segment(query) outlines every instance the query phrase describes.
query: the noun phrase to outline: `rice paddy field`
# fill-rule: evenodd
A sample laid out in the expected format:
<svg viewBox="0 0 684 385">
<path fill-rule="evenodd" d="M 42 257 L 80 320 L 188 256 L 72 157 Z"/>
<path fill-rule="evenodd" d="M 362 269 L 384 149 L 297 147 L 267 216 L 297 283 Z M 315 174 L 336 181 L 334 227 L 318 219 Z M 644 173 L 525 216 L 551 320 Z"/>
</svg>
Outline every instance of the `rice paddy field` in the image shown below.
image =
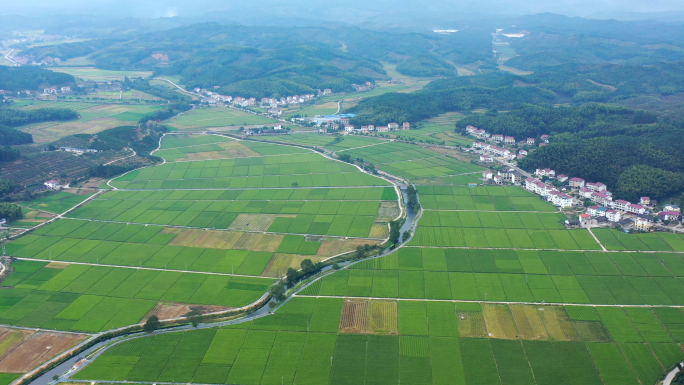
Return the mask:
<svg viewBox="0 0 684 385">
<path fill-rule="evenodd" d="M 188 303 L 226 307 L 237 307 L 249 304 L 260 298 L 272 283 L 273 279 L 219 275 L 210 275 L 176 271 L 143 270 L 139 269 L 50 262 L 26 261 L 17 261 L 12 264 L 14 271 L 3 283 L 3 295 L 0 299 L 0 324 L 37 328 L 91 332 L 112 329 L 138 323 L 159 303 Z"/>
<path fill-rule="evenodd" d="M 28 202 L 22 202 L 18 203 L 23 207 L 26 207 L 32 209 L 49 212 L 50 213 L 60 214 L 80 203 L 92 195 L 90 194 L 78 195 L 70 192 L 60 191 L 53 194 L 41 197 Z"/>
<path fill-rule="evenodd" d="M 115 345 L 73 375 L 73 380 L 218 384 L 559 384 L 634 385 L 655 383 L 665 371 L 684 358 L 684 259 L 677 235 L 659 233 L 638 235 L 593 230 L 598 240 L 586 229 L 566 230 L 562 224 L 566 217 L 545 201 L 517 187 L 467 187 L 453 177 L 479 177 L 479 167 L 415 146 L 350 135 L 339 142 L 325 136 L 298 134 L 272 140 L 323 147 L 375 163 L 378 168 L 411 179 L 431 182 L 417 186 L 423 211 L 412 239 L 397 250 L 358 262 L 311 282 L 273 313 L 258 319 L 226 326 L 134 338 Z M 215 135 L 167 135 L 155 155 L 164 156 L 166 164 L 131 172 L 110 182 L 116 189 L 102 194 L 68 216 L 5 245 L 7 253 L 18 258 L 0 296 L 0 324 L 93 332 L 140 321 L 164 304 L 193 304 L 213 309 L 244 305 L 261 296 L 289 267 L 297 268 L 305 257 L 315 262 L 387 236 L 386 222 L 399 213 L 395 188 L 355 168 L 301 148 L 260 142 L 238 141 Z"/>
<path fill-rule="evenodd" d="M 211 128 L 249 126 L 256 125 L 277 124 L 276 120 L 261 116 L 252 114 L 235 109 L 226 107 L 210 107 L 206 108 L 194 109 L 186 113 L 181 114 L 165 122 L 165 124 L 180 130 L 187 130 Z"/>
<path fill-rule="evenodd" d="M 670 321 L 683 315 L 680 309 L 656 310 L 632 308 L 595 309 L 586 307 L 481 305 L 477 303 L 463 303 L 408 301 L 363 301 L 333 298 L 296 297 L 273 316 L 224 328 L 172 333 L 129 340 L 110 349 L 73 377 L 80 380 L 127 381 L 238 384 L 319 384 L 399 383 L 420 384 L 638 384 L 653 383 L 657 377 L 683 354 L 679 345 L 682 335 Z M 659 321 L 655 328 L 640 328 L 641 320 Z"/>
<path fill-rule="evenodd" d="M 128 104 L 106 104 L 91 102 L 51 101 L 31 101 L 23 103 L 16 103 L 12 108 L 26 109 L 41 108 L 68 108 L 78 112 L 81 118 L 76 120 L 63 122 L 47 122 L 31 124 L 19 127 L 20 130 L 33 134 L 35 142 L 48 142 L 56 140 L 62 137 L 81 133 L 92 134 L 114 127 L 130 125 L 136 125 L 139 118 L 162 107 L 155 106 Z"/>
</svg>

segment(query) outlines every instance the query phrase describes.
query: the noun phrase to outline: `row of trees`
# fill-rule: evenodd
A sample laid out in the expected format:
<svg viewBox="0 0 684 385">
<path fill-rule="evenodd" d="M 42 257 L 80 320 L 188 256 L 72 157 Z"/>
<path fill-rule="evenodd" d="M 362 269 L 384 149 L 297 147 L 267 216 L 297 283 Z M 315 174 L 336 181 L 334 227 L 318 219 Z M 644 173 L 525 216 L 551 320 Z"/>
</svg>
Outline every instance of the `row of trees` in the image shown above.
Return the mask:
<svg viewBox="0 0 684 385">
<path fill-rule="evenodd" d="M 23 110 L 3 108 L 0 111 L 0 125 L 14 127 L 33 123 L 49 121 L 60 121 L 73 120 L 79 117 L 78 113 L 72 110 L 63 108 L 42 108 Z"/>
</svg>

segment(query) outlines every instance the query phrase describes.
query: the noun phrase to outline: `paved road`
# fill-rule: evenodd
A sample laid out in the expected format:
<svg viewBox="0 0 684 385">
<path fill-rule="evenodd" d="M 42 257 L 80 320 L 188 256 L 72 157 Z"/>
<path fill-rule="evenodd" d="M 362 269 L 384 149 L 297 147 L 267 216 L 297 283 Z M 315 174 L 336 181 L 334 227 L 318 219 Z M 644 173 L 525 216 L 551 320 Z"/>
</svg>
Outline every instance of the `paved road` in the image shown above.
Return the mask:
<svg viewBox="0 0 684 385">
<path fill-rule="evenodd" d="M 345 296 L 305 295 L 296 294 L 292 296 L 299 297 L 322 298 L 355 299 L 365 300 L 387 300 L 402 301 L 425 302 L 439 302 L 462 303 L 484 303 L 499 304 L 514 305 L 518 304 L 529 305 L 552 306 L 577 306 L 600 307 L 619 307 L 652 308 L 656 307 L 679 308 L 684 308 L 684 305 L 649 305 L 597 304 L 553 302 L 538 302 L 516 301 L 502 301 L 480 300 L 429 299 L 409 298 L 385 297 L 367 297 Z"/>
<path fill-rule="evenodd" d="M 12 257 L 15 259 L 29 261 L 47 262 L 49 263 L 53 262 L 78 265 L 114 267 L 131 269 L 144 270 L 185 273 L 204 274 L 210 275 L 231 276 L 244 277 L 268 279 L 278 279 L 275 277 L 271 277 L 247 275 L 228 273 L 208 272 L 204 271 L 182 270 L 174 269 L 156 268 L 137 266 L 116 265 L 101 263 L 63 261 L 52 259 L 42 259 L 30 258 Z"/>
</svg>

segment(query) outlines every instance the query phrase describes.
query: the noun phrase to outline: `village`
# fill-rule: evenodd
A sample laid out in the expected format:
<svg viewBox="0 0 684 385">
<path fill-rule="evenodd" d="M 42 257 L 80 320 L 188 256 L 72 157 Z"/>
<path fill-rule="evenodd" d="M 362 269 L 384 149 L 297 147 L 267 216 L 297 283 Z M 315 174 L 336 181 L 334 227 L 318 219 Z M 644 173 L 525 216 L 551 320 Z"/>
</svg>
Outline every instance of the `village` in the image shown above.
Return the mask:
<svg viewBox="0 0 684 385">
<path fill-rule="evenodd" d="M 252 107 L 259 107 L 267 109 L 267 114 L 274 117 L 280 117 L 283 113 L 282 108 L 302 104 L 314 100 L 315 98 L 333 95 L 332 89 L 328 88 L 321 90 L 317 90 L 317 95 L 313 94 L 307 94 L 288 96 L 278 98 L 272 97 L 263 98 L 259 101 L 254 97 L 247 98 L 239 97 L 225 96 L 209 90 L 197 87 L 193 90 L 195 94 L 200 94 L 202 97 L 200 101 L 209 105 L 224 104 L 228 104 L 232 106 L 245 108 Z M 351 84 L 356 92 L 366 92 L 376 87 L 372 82 L 367 82 L 363 85 Z M 214 86 L 216 90 L 220 86 Z"/>
<path fill-rule="evenodd" d="M 629 231 L 654 231 L 658 228 L 675 231 L 682 219 L 680 206 L 667 204 L 659 208 L 657 201 L 645 196 L 636 203 L 614 198 L 613 193 L 609 191 L 606 185 L 600 182 L 588 182 L 581 178 L 556 173 L 556 171 L 548 168 L 536 169 L 533 176 L 516 167 L 506 167 L 502 170 L 495 172 L 489 170 L 482 172 L 482 179 L 487 184 L 503 185 L 507 184 L 518 185 L 550 202 L 572 218 L 565 221 L 566 227 L 613 227 Z M 473 142 L 472 148 L 479 156 L 480 163 L 492 163 L 497 161 L 507 166 L 511 166 L 511 161 L 524 158 L 529 153 L 525 148 L 515 149 L 498 147 L 495 143 Z M 473 126 L 467 126 L 465 130 L 468 134 L 489 142 L 502 143 L 509 146 L 533 146 L 538 143 L 534 137 L 516 142 L 514 137 L 497 134 L 491 135 L 484 130 Z M 549 144 L 549 135 L 541 135 L 538 147 Z"/>
</svg>

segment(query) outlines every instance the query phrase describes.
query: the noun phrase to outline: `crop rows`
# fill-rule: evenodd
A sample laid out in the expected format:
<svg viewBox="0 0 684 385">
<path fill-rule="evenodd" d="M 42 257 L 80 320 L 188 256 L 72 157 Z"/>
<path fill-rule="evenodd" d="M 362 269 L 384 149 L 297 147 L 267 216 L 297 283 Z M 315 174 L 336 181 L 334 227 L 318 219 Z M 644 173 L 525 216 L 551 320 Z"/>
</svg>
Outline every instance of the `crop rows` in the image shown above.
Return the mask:
<svg viewBox="0 0 684 385">
<path fill-rule="evenodd" d="M 97 266 L 60 264 L 25 261 L 16 261 L 11 265 L 15 270 L 12 275 L 3 281 L 3 285 L 9 287 L 3 290 L 4 295 L 0 299 L 0 323 L 28 327 L 95 332 L 138 323 L 159 301 L 224 306 L 243 306 L 256 300 L 265 292 L 273 281 L 269 279 L 212 275 Z"/>
<path fill-rule="evenodd" d="M 203 383 L 247 383 L 252 384 L 291 383 L 310 383 L 357 384 L 365 381 L 370 383 L 453 384 L 530 384 L 580 383 L 585 384 L 637 384 L 637 377 L 645 383 L 654 381 L 657 376 L 655 369 L 670 365 L 683 352 L 673 343 L 619 343 L 568 341 L 527 341 L 486 338 L 459 338 L 459 327 L 456 320 L 460 304 L 425 302 L 400 302 L 398 312 L 399 336 L 338 333 L 343 317 L 343 300 L 336 299 L 295 298 L 273 315 L 225 329 L 212 329 L 154 336 L 125 342 L 109 350 L 74 377 L 81 380 L 172 381 Z"/>
<path fill-rule="evenodd" d="M 542 249 L 553 250 L 600 250 L 601 248 L 588 231 L 583 229 L 573 230 L 536 230 L 514 229 L 478 228 L 425 227 L 418 227 L 414 237 L 408 245 L 415 246 L 452 247 L 498 248 Z"/>
<path fill-rule="evenodd" d="M 555 229 L 564 229 L 562 223 L 566 218 L 564 214 L 550 213 L 513 212 L 459 211 L 425 211 L 422 215 L 420 221 L 420 225 L 426 227 L 450 227 L 473 228 L 489 228 L 528 229 L 539 230 L 546 229 L 550 230 Z"/>
</svg>

